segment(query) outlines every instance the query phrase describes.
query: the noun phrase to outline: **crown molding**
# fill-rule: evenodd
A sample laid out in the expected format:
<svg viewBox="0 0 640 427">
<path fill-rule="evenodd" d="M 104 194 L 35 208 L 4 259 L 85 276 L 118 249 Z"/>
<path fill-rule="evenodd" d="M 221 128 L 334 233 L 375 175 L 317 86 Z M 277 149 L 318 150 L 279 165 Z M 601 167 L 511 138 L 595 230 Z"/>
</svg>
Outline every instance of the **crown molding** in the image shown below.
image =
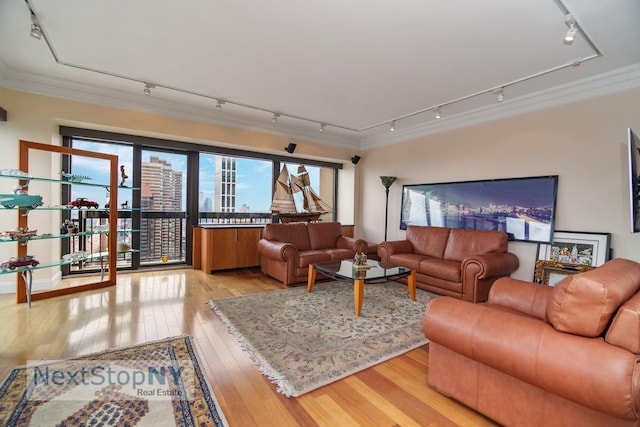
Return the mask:
<svg viewBox="0 0 640 427">
<path fill-rule="evenodd" d="M 396 144 L 435 134 L 481 123 L 502 119 L 618 92 L 640 88 L 640 63 L 524 96 L 438 119 L 434 119 L 389 133 L 386 129 L 367 135 L 340 133 L 333 130 L 322 132 L 284 124 L 261 123 L 239 115 L 207 109 L 185 103 L 177 102 L 74 82 L 67 80 L 8 69 L 0 60 L 0 85 L 8 89 L 111 107 L 138 111 L 211 124 L 223 127 L 260 132 L 284 138 L 314 142 L 322 145 L 361 150 Z"/>
<path fill-rule="evenodd" d="M 361 141 L 361 149 L 364 150 L 382 146 L 392 145 L 431 135 L 477 124 L 488 122 L 571 103 L 615 93 L 640 88 L 640 63 L 630 66 L 555 87 L 524 96 L 507 100 L 458 114 L 437 119 L 433 119 L 428 122 L 390 132 L 386 132 L 365 137 Z"/>
</svg>

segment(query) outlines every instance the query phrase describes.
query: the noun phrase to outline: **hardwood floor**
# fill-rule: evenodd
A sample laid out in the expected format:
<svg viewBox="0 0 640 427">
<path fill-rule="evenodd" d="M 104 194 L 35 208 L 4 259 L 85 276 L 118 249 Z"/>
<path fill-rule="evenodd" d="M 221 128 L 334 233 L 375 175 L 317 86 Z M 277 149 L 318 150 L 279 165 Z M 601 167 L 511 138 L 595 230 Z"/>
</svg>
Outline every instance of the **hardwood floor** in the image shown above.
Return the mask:
<svg viewBox="0 0 640 427">
<path fill-rule="evenodd" d="M 431 389 L 427 384 L 428 364 L 428 345 L 296 398 L 288 398 L 276 392 L 271 382 L 263 376 L 228 332 L 225 326 L 205 304 L 205 300 L 280 289 L 284 286 L 253 269 L 230 271 L 207 275 L 198 270 L 186 269 L 118 274 L 118 284 L 114 287 L 34 302 L 31 310 L 24 304 L 15 304 L 15 295 L 0 295 L 0 378 L 5 378 L 10 369 L 31 360 L 65 358 L 182 334 L 194 336 L 201 362 L 230 426 L 495 426 L 487 418 Z"/>
</svg>

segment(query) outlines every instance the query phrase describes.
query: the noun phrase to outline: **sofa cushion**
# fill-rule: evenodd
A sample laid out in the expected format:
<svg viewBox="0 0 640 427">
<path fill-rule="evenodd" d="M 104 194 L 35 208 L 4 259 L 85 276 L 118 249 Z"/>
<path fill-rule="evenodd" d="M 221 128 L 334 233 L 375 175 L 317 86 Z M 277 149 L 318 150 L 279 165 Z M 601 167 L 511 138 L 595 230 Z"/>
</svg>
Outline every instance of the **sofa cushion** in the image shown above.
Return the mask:
<svg viewBox="0 0 640 427">
<path fill-rule="evenodd" d="M 299 263 L 298 268 L 307 268 L 311 264 L 321 262 L 331 261 L 331 255 L 327 251 L 311 250 L 299 252 Z"/>
<path fill-rule="evenodd" d="M 311 247 L 307 231 L 307 227 L 305 223 L 290 223 L 286 224 L 266 224 L 263 233 L 263 238 L 267 240 L 273 240 L 281 242 L 291 243 L 300 251 L 309 250 Z"/>
<path fill-rule="evenodd" d="M 331 260 L 350 260 L 354 258 L 355 252 L 349 249 L 339 248 L 333 249 L 324 249 L 323 251 L 330 255 Z"/>
<path fill-rule="evenodd" d="M 389 256 L 389 262 L 392 264 L 405 267 L 414 270 L 419 271 L 420 267 L 420 262 L 427 258 L 426 256 L 413 253 L 402 253 Z"/>
<path fill-rule="evenodd" d="M 640 289 L 640 264 L 621 258 L 612 260 L 593 270 L 569 276 L 558 283 L 554 289 L 546 311 L 547 317 L 554 328 L 560 331 L 588 337 L 595 337 L 601 335 L 618 308 Z"/>
<path fill-rule="evenodd" d="M 420 261 L 418 271 L 423 274 L 452 282 L 460 283 L 462 281 L 461 276 L 461 262 L 440 259 L 432 258 L 428 258 Z"/>
<path fill-rule="evenodd" d="M 318 222 L 316 223 L 311 223 L 307 224 L 307 228 L 309 237 L 310 248 L 314 250 L 336 248 L 336 243 L 338 239 L 342 234 L 341 224 L 338 222 Z"/>
<path fill-rule="evenodd" d="M 640 293 L 637 293 L 626 302 L 619 308 L 605 336 L 605 341 L 611 344 L 625 349 L 635 354 L 640 354 Z"/>
<path fill-rule="evenodd" d="M 407 228 L 406 239 L 413 245 L 413 252 L 417 254 L 424 255 L 435 258 L 443 258 L 450 230 L 449 228 L 443 227 L 417 226 L 410 226 Z"/>
<path fill-rule="evenodd" d="M 506 252 L 508 245 L 508 235 L 500 231 L 487 231 L 459 229 L 451 229 L 443 258 L 448 260 L 461 261 L 471 256 L 493 252 Z"/>
</svg>

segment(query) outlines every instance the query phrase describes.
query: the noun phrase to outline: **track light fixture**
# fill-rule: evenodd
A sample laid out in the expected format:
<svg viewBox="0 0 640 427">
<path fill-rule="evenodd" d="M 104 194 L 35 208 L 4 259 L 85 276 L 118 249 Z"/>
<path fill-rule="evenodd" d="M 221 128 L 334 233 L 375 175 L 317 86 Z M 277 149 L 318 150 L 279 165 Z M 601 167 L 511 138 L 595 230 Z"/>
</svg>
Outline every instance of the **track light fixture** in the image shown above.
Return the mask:
<svg viewBox="0 0 640 427">
<path fill-rule="evenodd" d="M 497 100 L 498 102 L 502 102 L 504 99 L 504 88 L 500 88 L 497 92 Z"/>
<path fill-rule="evenodd" d="M 395 131 L 395 120 L 391 122 L 390 126 L 390 130 L 391 132 Z"/>
<path fill-rule="evenodd" d="M 221 111 L 223 106 L 225 102 L 220 100 L 216 100 L 216 104 L 215 106 L 216 110 Z"/>
<path fill-rule="evenodd" d="M 273 113 L 272 121 L 273 123 L 277 123 L 279 119 L 280 115 L 279 113 Z"/>
<path fill-rule="evenodd" d="M 146 96 L 147 94 L 147 96 L 151 94 L 151 89 L 152 89 L 156 87 L 154 84 L 148 83 L 144 83 L 144 87 L 143 91 Z"/>
<path fill-rule="evenodd" d="M 361 159 L 361 157 L 357 155 L 353 155 L 355 156 L 352 156 L 351 161 L 354 165 L 358 163 Z"/>
<path fill-rule="evenodd" d="M 35 38 L 39 40 L 42 38 L 42 30 L 39 24 L 39 22 L 36 15 L 31 10 L 31 22 L 32 22 L 30 34 L 33 38 Z"/>
<path fill-rule="evenodd" d="M 291 154 L 293 154 L 297 146 L 297 144 L 290 142 L 286 148 L 285 146 L 285 151 L 286 151 Z"/>
<path fill-rule="evenodd" d="M 320 132 L 324 132 L 326 128 L 326 124 L 322 123 L 321 122 L 319 130 Z"/>
<path fill-rule="evenodd" d="M 563 41 L 565 45 L 570 45 L 574 42 L 577 32 L 576 20 L 572 14 L 568 13 L 565 17 L 565 23 L 569 28 L 566 33 Z"/>
<path fill-rule="evenodd" d="M 40 26 L 36 24 L 32 24 L 31 26 L 31 30 L 30 35 L 35 38 L 39 40 L 42 38 L 42 32 Z"/>
<path fill-rule="evenodd" d="M 435 117 L 436 119 L 440 119 L 441 117 L 441 108 L 439 107 L 438 106 L 435 110 Z"/>
</svg>

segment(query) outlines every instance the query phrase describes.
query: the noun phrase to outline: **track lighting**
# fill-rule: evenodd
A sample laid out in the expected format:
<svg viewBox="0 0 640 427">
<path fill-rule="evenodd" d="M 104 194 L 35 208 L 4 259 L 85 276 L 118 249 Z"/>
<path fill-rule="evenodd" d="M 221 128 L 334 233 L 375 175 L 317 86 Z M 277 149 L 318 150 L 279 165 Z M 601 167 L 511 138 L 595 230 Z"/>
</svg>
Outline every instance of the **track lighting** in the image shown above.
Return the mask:
<svg viewBox="0 0 640 427">
<path fill-rule="evenodd" d="M 216 110 L 221 111 L 222 109 L 223 104 L 225 103 L 224 101 L 216 100 L 216 104 L 215 106 Z"/>
<path fill-rule="evenodd" d="M 324 132 L 326 128 L 326 124 L 323 123 L 321 124 L 320 125 L 319 131 L 321 132 Z"/>
<path fill-rule="evenodd" d="M 31 26 L 31 30 L 30 35 L 35 38 L 39 40 L 42 38 L 42 32 L 40 26 L 37 24 L 32 24 Z"/>
<path fill-rule="evenodd" d="M 501 88 L 497 91 L 497 100 L 498 102 L 502 102 L 504 99 L 504 90 L 505 89 Z"/>
<path fill-rule="evenodd" d="M 440 119 L 441 117 L 441 108 L 439 107 L 438 106 L 435 110 L 435 117 L 436 119 Z"/>
<path fill-rule="evenodd" d="M 572 14 L 568 13 L 565 17 L 565 23 L 569 28 L 566 33 L 563 41 L 565 45 L 570 45 L 574 42 L 577 31 L 576 20 Z"/>
<path fill-rule="evenodd" d="M 391 122 L 390 127 L 390 131 L 393 131 L 391 132 L 395 131 L 395 120 Z"/>
<path fill-rule="evenodd" d="M 144 83 L 144 87 L 143 91 L 146 96 L 147 94 L 147 96 L 151 94 L 151 89 L 152 89 L 156 87 L 154 84 L 148 83 Z"/>
<path fill-rule="evenodd" d="M 358 163 L 361 159 L 361 157 L 357 155 L 353 155 L 355 156 L 352 156 L 351 161 L 354 165 Z"/>
<path fill-rule="evenodd" d="M 286 151 L 291 154 L 293 154 L 297 146 L 297 144 L 293 143 L 289 143 L 287 147 L 285 147 L 285 151 Z"/>
<path fill-rule="evenodd" d="M 280 116 L 280 114 L 278 113 L 273 113 L 272 123 L 273 121 L 273 123 L 277 123 Z"/>
</svg>

